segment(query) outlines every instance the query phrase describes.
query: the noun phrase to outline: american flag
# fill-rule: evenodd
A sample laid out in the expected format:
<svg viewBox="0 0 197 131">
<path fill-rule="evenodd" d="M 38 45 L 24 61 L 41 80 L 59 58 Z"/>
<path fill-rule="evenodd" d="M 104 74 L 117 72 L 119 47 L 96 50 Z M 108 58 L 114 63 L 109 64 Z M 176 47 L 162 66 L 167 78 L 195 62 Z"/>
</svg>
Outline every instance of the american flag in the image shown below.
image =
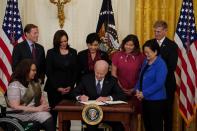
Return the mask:
<svg viewBox="0 0 197 131">
<path fill-rule="evenodd" d="M 114 12 L 113 12 L 111 0 L 103 0 L 102 6 L 100 11 L 99 18 L 96 31 L 99 35 L 100 37 L 104 37 L 107 38 L 108 41 L 105 43 L 101 43 L 104 45 L 100 48 L 103 50 L 108 52 L 109 53 L 113 52 L 115 50 L 119 49 L 118 37 L 117 32 L 115 27 Z"/>
<path fill-rule="evenodd" d="M 3 21 L 2 28 L 0 28 L 0 91 L 4 93 L 5 92 L 9 82 L 11 76 L 12 70 L 11 66 L 12 60 L 12 51 L 14 46 L 18 43 L 24 40 L 23 34 L 23 30 L 20 16 L 18 8 L 18 1 L 16 0 L 7 0 L 7 4 L 5 12 L 4 20 Z"/>
<path fill-rule="evenodd" d="M 174 39 L 176 43 L 177 43 L 179 47 L 178 52 L 178 60 L 176 72 L 176 77 L 178 89 L 177 90 L 179 97 L 179 109 L 181 114 L 185 121 L 188 126 L 195 116 L 197 105 L 197 59 L 196 61 L 197 55 L 197 35 L 195 21 L 193 6 L 193 1 L 191 0 L 183 0 L 182 7 L 180 11 L 180 15 L 176 30 Z"/>
</svg>

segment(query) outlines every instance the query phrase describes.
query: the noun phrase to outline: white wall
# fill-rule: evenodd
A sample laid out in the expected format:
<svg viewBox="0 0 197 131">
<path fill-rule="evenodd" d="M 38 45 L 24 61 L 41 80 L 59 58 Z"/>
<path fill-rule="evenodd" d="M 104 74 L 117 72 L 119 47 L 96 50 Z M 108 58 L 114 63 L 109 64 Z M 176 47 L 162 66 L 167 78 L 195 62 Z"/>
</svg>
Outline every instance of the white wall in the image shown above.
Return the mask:
<svg viewBox="0 0 197 131">
<path fill-rule="evenodd" d="M 102 2 L 102 0 L 71 0 L 71 2 L 66 4 L 64 8 L 65 14 L 65 23 L 63 29 L 68 33 L 69 37 L 69 42 L 71 47 L 75 48 L 79 51 L 87 47 L 85 41 L 87 34 L 91 33 L 96 31 L 96 28 L 100 10 Z M 57 8 L 54 4 L 50 3 L 50 0 L 18 0 L 19 6 L 19 10 L 21 15 L 23 27 L 28 23 L 32 23 L 38 25 L 40 33 L 39 42 L 41 44 L 45 47 L 45 51 L 52 47 L 52 42 L 53 36 L 56 30 L 60 29 L 58 20 L 57 15 Z M 128 34 L 134 32 L 134 18 L 135 4 L 135 0 L 112 0 L 112 4 L 115 17 L 115 22 L 119 37 L 119 42 Z M 0 0 L 0 25 L 2 25 L 7 0 Z"/>
</svg>

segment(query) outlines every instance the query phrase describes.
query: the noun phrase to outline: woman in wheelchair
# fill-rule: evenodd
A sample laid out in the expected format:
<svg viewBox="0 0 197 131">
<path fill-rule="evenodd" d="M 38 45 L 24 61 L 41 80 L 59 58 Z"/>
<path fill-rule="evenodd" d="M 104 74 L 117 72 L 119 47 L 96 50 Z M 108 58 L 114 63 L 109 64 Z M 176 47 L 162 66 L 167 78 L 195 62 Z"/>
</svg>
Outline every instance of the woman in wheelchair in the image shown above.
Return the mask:
<svg viewBox="0 0 197 131">
<path fill-rule="evenodd" d="M 24 59 L 18 64 L 13 73 L 11 77 L 11 80 L 8 87 L 7 91 L 7 95 L 8 105 L 11 110 L 22 110 L 22 112 L 18 113 L 7 114 L 7 116 L 15 117 L 16 118 L 24 122 L 31 121 L 39 122 L 42 127 L 47 131 L 55 131 L 55 128 L 53 124 L 53 120 L 50 113 L 48 112 L 50 108 L 45 98 L 42 93 L 41 88 L 41 86 L 35 76 L 36 76 L 36 65 L 33 60 L 29 59 Z"/>
</svg>

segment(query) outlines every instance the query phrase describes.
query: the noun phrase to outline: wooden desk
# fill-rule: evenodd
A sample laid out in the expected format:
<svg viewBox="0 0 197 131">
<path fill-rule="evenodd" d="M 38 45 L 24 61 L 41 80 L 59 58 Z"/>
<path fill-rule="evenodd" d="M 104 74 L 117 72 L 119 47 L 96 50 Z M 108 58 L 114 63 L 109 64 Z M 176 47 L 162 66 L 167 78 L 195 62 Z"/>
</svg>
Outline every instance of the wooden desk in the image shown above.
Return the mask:
<svg viewBox="0 0 197 131">
<path fill-rule="evenodd" d="M 121 121 L 123 124 L 125 128 L 125 131 L 132 131 L 134 130 L 130 128 L 134 126 L 131 126 L 131 119 L 133 112 L 134 112 L 133 107 L 131 103 L 127 104 L 121 104 L 113 105 L 101 106 L 101 107 L 103 111 L 103 121 Z M 66 120 L 82 120 L 82 111 L 85 105 L 82 104 L 76 101 L 72 101 L 64 100 L 58 104 L 55 108 L 58 112 L 58 117 L 59 131 L 62 131 L 63 129 L 63 121 Z M 63 130 L 65 131 L 65 129 Z"/>
</svg>

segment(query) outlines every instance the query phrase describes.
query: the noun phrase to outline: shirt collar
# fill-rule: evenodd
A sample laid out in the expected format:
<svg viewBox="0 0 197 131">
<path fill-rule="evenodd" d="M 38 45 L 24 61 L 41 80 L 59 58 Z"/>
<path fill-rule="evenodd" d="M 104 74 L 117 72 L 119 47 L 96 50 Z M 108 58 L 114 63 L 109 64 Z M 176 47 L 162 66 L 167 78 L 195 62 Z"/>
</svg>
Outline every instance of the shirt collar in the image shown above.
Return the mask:
<svg viewBox="0 0 197 131">
<path fill-rule="evenodd" d="M 165 38 L 164 36 L 161 40 L 157 40 L 157 41 L 159 45 L 160 47 L 163 42 Z"/>
<path fill-rule="evenodd" d="M 100 83 L 102 86 L 104 79 L 104 77 L 101 81 L 100 79 Z M 98 81 L 95 77 L 96 83 L 97 84 L 99 80 Z"/>
<path fill-rule="evenodd" d="M 27 42 L 30 47 L 32 47 L 32 44 L 35 44 L 33 42 L 27 39 L 26 40 Z"/>
</svg>

